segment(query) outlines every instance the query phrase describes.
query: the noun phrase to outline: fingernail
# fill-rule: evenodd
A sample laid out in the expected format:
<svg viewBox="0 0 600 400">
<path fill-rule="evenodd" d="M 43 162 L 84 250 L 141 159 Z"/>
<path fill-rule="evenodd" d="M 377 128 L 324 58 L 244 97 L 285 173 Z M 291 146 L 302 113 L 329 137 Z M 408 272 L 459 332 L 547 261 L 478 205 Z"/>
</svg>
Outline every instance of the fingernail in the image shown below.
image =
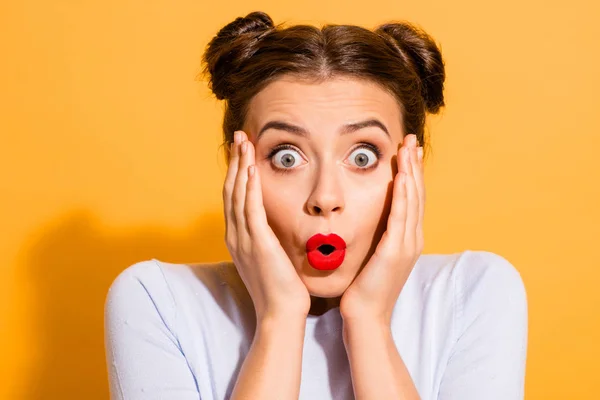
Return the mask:
<svg viewBox="0 0 600 400">
<path fill-rule="evenodd" d="M 252 166 L 249 166 L 249 176 L 252 177 L 254 175 L 255 169 L 254 165 L 250 165 Z"/>
<path fill-rule="evenodd" d="M 242 154 L 245 154 L 247 150 L 248 145 L 247 141 L 244 141 L 241 146 Z"/>
<path fill-rule="evenodd" d="M 422 147 L 418 147 L 417 149 L 417 153 L 418 155 L 419 161 L 421 161 L 423 157 L 423 149 Z"/>
<path fill-rule="evenodd" d="M 237 131 L 234 134 L 234 143 L 240 143 L 241 141 L 241 132 Z"/>
</svg>

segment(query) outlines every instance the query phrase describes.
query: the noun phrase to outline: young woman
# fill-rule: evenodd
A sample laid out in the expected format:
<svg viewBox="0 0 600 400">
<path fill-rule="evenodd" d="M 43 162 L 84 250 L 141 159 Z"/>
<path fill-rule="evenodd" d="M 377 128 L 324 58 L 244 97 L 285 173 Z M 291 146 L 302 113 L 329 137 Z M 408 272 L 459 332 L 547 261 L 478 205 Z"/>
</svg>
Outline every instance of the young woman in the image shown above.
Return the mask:
<svg viewBox="0 0 600 400">
<path fill-rule="evenodd" d="M 427 34 L 408 23 L 389 23 L 372 31 L 357 26 L 289 27 L 274 26 L 270 16 L 256 11 L 225 26 L 209 44 L 204 57 L 212 91 L 226 104 L 224 123 L 225 151 L 229 166 L 223 189 L 227 247 L 234 262 L 188 265 L 151 260 L 132 265 L 115 278 L 105 304 L 106 344 L 111 396 L 115 399 L 414 399 L 507 400 L 523 398 L 527 337 L 527 299 L 520 273 L 504 257 L 485 251 L 422 255 L 425 196 L 423 176 L 424 128 L 426 113 L 436 113 L 443 105 L 444 68 L 439 48 Z"/>
</svg>

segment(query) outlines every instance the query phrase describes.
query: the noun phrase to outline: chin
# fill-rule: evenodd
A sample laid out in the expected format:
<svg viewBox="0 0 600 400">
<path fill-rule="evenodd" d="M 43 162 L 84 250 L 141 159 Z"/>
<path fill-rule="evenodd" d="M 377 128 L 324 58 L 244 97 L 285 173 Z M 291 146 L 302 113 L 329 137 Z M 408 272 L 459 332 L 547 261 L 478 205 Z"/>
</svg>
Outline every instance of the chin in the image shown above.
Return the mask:
<svg viewBox="0 0 600 400">
<path fill-rule="evenodd" d="M 343 289 L 331 288 L 325 288 L 319 287 L 311 288 L 307 286 L 310 295 L 315 297 L 324 298 L 334 298 L 341 297 L 345 291 L 348 285 L 344 285 Z"/>
<path fill-rule="evenodd" d="M 333 298 L 341 296 L 352 282 L 354 275 L 349 273 L 344 264 L 335 270 L 329 271 L 319 271 L 310 266 L 306 260 L 305 261 L 300 270 L 299 276 L 305 285 L 310 295 L 312 296 L 324 298 Z"/>
</svg>

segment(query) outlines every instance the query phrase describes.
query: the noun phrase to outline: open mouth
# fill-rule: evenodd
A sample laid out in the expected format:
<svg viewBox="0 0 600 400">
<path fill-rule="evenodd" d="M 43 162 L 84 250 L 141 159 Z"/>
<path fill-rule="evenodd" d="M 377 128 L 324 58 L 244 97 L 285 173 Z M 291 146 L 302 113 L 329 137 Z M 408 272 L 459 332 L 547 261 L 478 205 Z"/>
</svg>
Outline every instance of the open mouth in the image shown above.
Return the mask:
<svg viewBox="0 0 600 400">
<path fill-rule="evenodd" d="M 325 255 L 328 255 L 337 249 L 333 246 L 328 244 L 325 244 L 320 246 L 316 249 L 320 252 Z"/>
<path fill-rule="evenodd" d="M 307 241 L 306 248 L 308 263 L 314 268 L 320 270 L 332 270 L 338 268 L 342 263 L 345 257 L 346 245 L 345 241 L 338 235 L 332 233 L 327 235 L 318 234 L 314 235 Z"/>
</svg>

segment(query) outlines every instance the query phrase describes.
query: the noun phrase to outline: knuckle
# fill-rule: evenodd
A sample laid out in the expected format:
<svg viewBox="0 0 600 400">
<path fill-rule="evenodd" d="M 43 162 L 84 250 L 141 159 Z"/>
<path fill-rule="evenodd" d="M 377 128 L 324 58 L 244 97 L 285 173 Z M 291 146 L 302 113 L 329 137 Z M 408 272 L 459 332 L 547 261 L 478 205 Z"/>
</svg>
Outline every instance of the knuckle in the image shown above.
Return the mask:
<svg viewBox="0 0 600 400">
<path fill-rule="evenodd" d="M 250 237 L 254 237 L 256 233 L 255 230 L 254 220 L 253 222 L 252 219 L 247 216 L 246 218 L 248 230 L 248 233 Z"/>
<path fill-rule="evenodd" d="M 232 205 L 235 211 L 239 206 L 240 200 L 238 196 L 233 196 L 232 199 Z"/>
<path fill-rule="evenodd" d="M 255 256 L 259 258 L 263 258 L 264 257 L 269 253 L 267 250 L 268 247 L 264 245 L 261 245 L 260 242 L 256 244 L 252 250 Z"/>
<path fill-rule="evenodd" d="M 242 240 L 239 247 L 239 251 L 247 257 L 248 256 L 252 255 L 252 243 L 248 240 Z"/>
<path fill-rule="evenodd" d="M 227 198 L 232 191 L 232 186 L 229 184 L 225 184 L 222 189 L 222 194 L 223 198 Z"/>
<path fill-rule="evenodd" d="M 237 242 L 234 235 L 230 232 L 227 232 L 225 236 L 225 240 L 227 248 L 231 251 L 232 250 L 236 250 L 237 246 Z"/>
</svg>

